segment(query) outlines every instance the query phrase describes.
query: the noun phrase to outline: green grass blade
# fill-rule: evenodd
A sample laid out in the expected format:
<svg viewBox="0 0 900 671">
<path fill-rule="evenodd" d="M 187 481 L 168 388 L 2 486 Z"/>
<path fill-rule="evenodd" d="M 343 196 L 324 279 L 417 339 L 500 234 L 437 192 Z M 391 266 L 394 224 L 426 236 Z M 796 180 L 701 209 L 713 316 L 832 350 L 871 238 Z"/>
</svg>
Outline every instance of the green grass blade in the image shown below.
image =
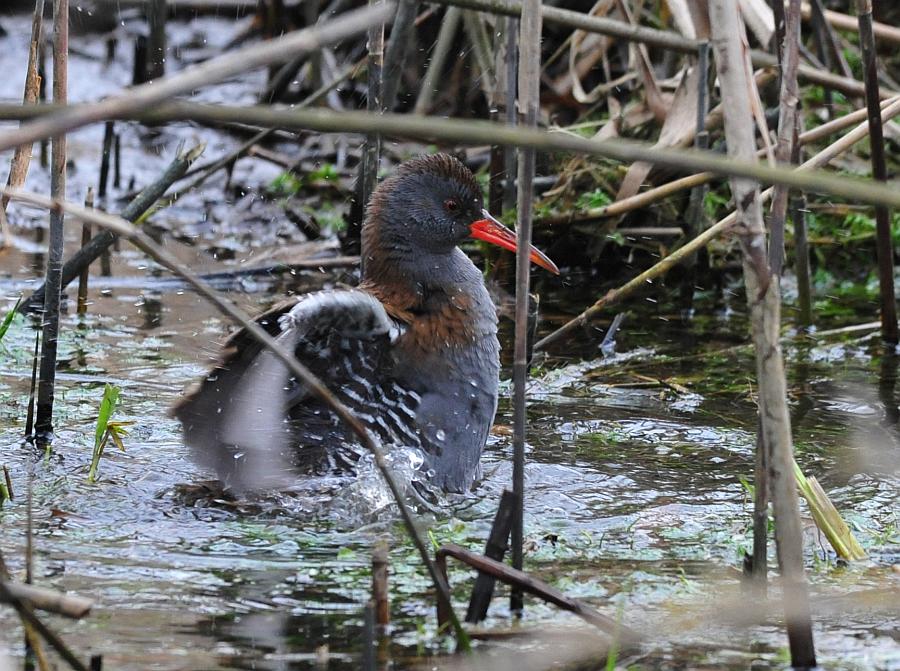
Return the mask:
<svg viewBox="0 0 900 671">
<path fill-rule="evenodd" d="M 107 383 L 105 386 L 103 396 L 101 402 L 96 425 L 94 446 L 88 478 L 89 482 L 95 481 L 100 459 L 107 440 L 107 434 L 109 421 L 116 408 L 120 392 L 119 388 Z"/>
<path fill-rule="evenodd" d="M 1 341 L 9 329 L 17 312 L 23 298 L 20 297 L 11 311 L 6 314 L 0 326 L 0 341 Z"/>
</svg>

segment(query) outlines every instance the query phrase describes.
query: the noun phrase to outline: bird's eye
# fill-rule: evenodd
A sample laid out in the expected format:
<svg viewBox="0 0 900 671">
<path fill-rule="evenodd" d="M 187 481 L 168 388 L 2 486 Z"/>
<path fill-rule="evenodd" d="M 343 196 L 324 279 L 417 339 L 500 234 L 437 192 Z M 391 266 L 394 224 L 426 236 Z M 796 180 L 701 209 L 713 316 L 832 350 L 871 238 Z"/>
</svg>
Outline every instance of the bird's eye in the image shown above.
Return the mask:
<svg viewBox="0 0 900 671">
<path fill-rule="evenodd" d="M 449 199 L 444 201 L 443 205 L 444 205 L 445 210 L 452 213 L 458 211 L 459 207 L 458 202 L 454 199 Z"/>
</svg>

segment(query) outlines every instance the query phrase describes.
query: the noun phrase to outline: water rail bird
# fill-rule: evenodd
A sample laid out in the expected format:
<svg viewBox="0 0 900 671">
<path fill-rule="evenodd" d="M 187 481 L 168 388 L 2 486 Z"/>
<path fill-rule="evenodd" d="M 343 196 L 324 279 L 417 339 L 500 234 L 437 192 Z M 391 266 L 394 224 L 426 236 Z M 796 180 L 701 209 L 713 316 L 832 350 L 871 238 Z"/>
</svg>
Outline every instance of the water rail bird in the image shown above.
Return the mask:
<svg viewBox="0 0 900 671">
<path fill-rule="evenodd" d="M 457 245 L 472 237 L 515 251 L 516 236 L 484 210 L 481 192 L 471 171 L 455 158 L 441 154 L 408 160 L 378 186 L 370 199 L 362 232 L 362 279 L 357 289 L 320 291 L 293 298 L 258 317 L 256 321 L 316 374 L 386 446 L 400 446 L 421 451 L 421 471 L 434 486 L 453 492 L 466 491 L 480 475 L 480 459 L 497 407 L 500 362 L 496 312 L 479 270 Z M 252 488 L 260 472 L 282 469 L 321 474 L 352 470 L 362 450 L 331 410 L 294 378 L 282 362 L 240 330 L 228 340 L 216 365 L 172 410 L 183 426 L 185 440 L 199 464 L 213 468 L 226 485 Z M 558 275 L 556 264 L 532 246 L 529 257 L 536 264 Z"/>
</svg>

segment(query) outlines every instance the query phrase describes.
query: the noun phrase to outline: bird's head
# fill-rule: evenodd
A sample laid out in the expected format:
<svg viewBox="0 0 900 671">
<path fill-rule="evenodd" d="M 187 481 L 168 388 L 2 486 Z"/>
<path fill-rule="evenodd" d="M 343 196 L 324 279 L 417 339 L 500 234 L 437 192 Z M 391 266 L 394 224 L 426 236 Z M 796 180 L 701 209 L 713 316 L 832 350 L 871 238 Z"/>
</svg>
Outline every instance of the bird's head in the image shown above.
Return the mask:
<svg viewBox="0 0 900 671">
<path fill-rule="evenodd" d="M 364 232 L 364 249 L 371 249 L 374 242 L 380 247 L 396 249 L 413 254 L 434 255 L 450 254 L 459 244 L 470 238 L 479 239 L 515 252 L 517 247 L 515 234 L 488 213 L 484 207 L 481 191 L 471 171 L 458 160 L 445 153 L 415 158 L 401 165 L 395 174 L 382 182 L 375 191 L 369 204 Z M 553 262 L 532 245 L 530 256 L 534 263 L 556 274 L 560 272 Z"/>
</svg>

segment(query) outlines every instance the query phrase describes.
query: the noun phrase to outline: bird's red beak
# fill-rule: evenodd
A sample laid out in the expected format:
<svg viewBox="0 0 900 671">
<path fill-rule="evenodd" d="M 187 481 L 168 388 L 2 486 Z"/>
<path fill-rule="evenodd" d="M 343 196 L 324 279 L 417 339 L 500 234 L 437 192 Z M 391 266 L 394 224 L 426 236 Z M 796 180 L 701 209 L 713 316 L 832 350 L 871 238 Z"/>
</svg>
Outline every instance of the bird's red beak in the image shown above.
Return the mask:
<svg viewBox="0 0 900 671">
<path fill-rule="evenodd" d="M 481 211 L 485 218 L 473 222 L 470 227 L 471 237 L 491 243 L 514 252 L 517 250 L 517 241 L 515 233 L 505 226 L 485 210 Z M 559 276 L 560 271 L 554 262 L 538 249 L 532 245 L 530 251 L 530 258 L 533 263 Z"/>
</svg>

